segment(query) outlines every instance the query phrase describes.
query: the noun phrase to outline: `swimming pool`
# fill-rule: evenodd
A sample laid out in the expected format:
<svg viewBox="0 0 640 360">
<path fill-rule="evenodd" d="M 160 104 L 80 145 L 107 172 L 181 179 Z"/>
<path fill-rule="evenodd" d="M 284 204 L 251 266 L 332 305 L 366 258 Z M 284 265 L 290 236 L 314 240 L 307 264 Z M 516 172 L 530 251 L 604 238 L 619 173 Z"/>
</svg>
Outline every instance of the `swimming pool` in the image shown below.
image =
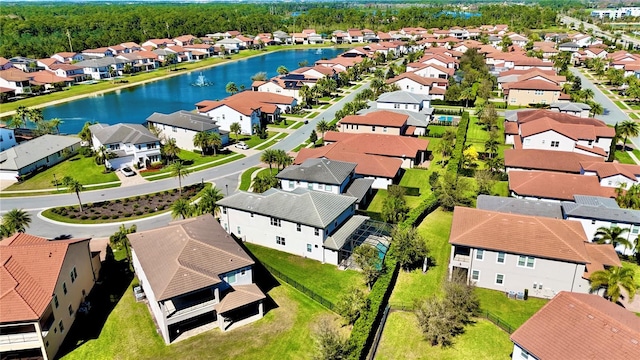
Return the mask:
<svg viewBox="0 0 640 360">
<path fill-rule="evenodd" d="M 439 121 L 446 122 L 452 122 L 453 120 L 453 116 L 439 116 L 438 119 Z"/>
</svg>

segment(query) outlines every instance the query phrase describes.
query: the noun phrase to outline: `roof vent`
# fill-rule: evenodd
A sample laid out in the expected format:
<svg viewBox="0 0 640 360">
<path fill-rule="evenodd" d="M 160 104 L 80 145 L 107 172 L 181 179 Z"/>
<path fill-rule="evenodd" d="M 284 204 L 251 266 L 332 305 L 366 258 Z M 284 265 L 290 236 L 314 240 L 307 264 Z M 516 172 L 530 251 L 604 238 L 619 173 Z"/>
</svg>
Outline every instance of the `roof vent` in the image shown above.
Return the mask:
<svg viewBox="0 0 640 360">
<path fill-rule="evenodd" d="M 586 316 L 590 319 L 594 319 L 594 316 L 590 314 L 589 314 Z"/>
<path fill-rule="evenodd" d="M 636 345 L 640 344 L 639 343 L 637 339 L 631 339 L 631 342 Z"/>
<path fill-rule="evenodd" d="M 611 329 L 612 332 L 616 333 L 620 332 L 619 331 L 617 328 L 613 327 Z"/>
</svg>

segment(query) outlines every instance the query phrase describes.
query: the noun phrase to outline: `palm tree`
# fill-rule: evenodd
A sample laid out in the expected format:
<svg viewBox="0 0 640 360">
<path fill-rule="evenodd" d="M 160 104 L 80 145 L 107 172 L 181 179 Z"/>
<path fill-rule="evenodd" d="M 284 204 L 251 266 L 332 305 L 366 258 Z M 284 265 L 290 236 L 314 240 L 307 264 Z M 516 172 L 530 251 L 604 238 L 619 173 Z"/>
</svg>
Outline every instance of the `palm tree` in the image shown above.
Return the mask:
<svg viewBox="0 0 640 360">
<path fill-rule="evenodd" d="M 278 149 L 280 150 L 276 150 L 276 162 L 278 166 L 278 168 L 282 167 L 283 170 L 286 166 L 290 166 L 293 162 L 293 158 L 287 154 L 284 150 Z"/>
<path fill-rule="evenodd" d="M 604 109 L 602 105 L 599 103 L 595 102 L 591 101 L 593 102 L 589 102 L 590 107 L 591 107 L 590 111 L 591 117 L 595 117 L 595 115 L 600 115 L 604 113 Z"/>
<path fill-rule="evenodd" d="M 621 245 L 628 249 L 632 247 L 632 244 L 626 239 L 622 235 L 630 230 L 627 228 L 622 228 L 615 226 L 611 228 L 606 227 L 602 227 L 598 228 L 595 234 L 596 237 L 595 242 L 602 244 L 612 244 L 614 248 L 615 248 Z"/>
<path fill-rule="evenodd" d="M 231 94 L 231 95 L 235 94 L 239 92 L 239 90 L 237 86 L 234 82 L 228 82 L 225 88 L 226 92 Z"/>
<path fill-rule="evenodd" d="M 9 122 L 11 127 L 14 128 L 21 128 L 25 126 L 28 118 L 29 113 L 29 109 L 27 107 L 23 106 L 18 106 L 16 110 L 15 114 Z"/>
<path fill-rule="evenodd" d="M 50 128 L 55 128 L 56 130 L 56 134 L 60 134 L 59 127 L 63 122 L 60 118 L 53 118 L 48 121 Z"/>
<path fill-rule="evenodd" d="M 197 147 L 201 148 L 201 156 L 205 156 L 205 153 L 206 149 L 210 147 L 210 139 L 209 132 L 202 131 L 197 133 L 196 133 L 193 138 L 193 145 Z"/>
<path fill-rule="evenodd" d="M 472 87 L 468 87 L 464 89 L 463 89 L 460 94 L 458 100 L 464 100 L 465 102 L 465 107 L 468 107 L 469 103 L 469 100 L 471 100 L 475 99 L 475 94 L 473 94 L 473 89 Z"/>
<path fill-rule="evenodd" d="M 500 142 L 495 138 L 489 138 L 485 143 L 485 150 L 489 152 L 489 157 L 492 158 L 494 154 L 496 154 L 498 150 Z"/>
<path fill-rule="evenodd" d="M 217 157 L 217 150 L 222 144 L 222 140 L 219 134 L 214 132 L 210 132 L 209 135 L 210 146 L 213 150 L 213 155 Z"/>
<path fill-rule="evenodd" d="M 282 65 L 277 68 L 277 73 L 281 75 L 285 75 L 289 73 L 289 70 L 283 65 Z"/>
<path fill-rule="evenodd" d="M 108 161 L 106 160 L 112 159 L 116 156 L 103 145 L 98 148 L 98 149 L 95 154 L 95 159 L 96 163 L 100 165 L 100 164 L 104 165 L 106 172 L 108 169 Z"/>
<path fill-rule="evenodd" d="M 191 216 L 194 210 L 188 199 L 180 198 L 174 202 L 171 206 L 172 214 L 172 218 L 182 217 L 182 219 L 186 219 L 187 217 Z"/>
<path fill-rule="evenodd" d="M 313 97 L 313 95 L 310 87 L 306 85 L 304 85 L 300 88 L 299 92 L 299 96 L 303 99 L 304 104 L 310 105 L 312 101 Z"/>
<path fill-rule="evenodd" d="M 217 215 L 219 211 L 219 207 L 216 203 L 224 197 L 221 190 L 216 187 L 210 187 L 204 190 L 198 202 L 197 206 L 199 213 L 209 213 L 213 215 Z"/>
<path fill-rule="evenodd" d="M 581 91 L 581 94 L 584 99 L 585 102 L 587 102 L 591 99 L 592 99 L 594 95 L 594 91 L 592 89 L 588 89 L 588 88 Z"/>
<path fill-rule="evenodd" d="M 242 130 L 241 124 L 239 122 L 235 122 L 230 125 L 230 131 L 236 135 L 236 141 L 237 143 L 239 139 L 239 135 Z"/>
<path fill-rule="evenodd" d="M 258 193 L 262 193 L 268 190 L 277 186 L 278 180 L 273 174 L 269 173 L 268 175 L 260 175 L 255 178 L 252 184 L 252 191 Z"/>
<path fill-rule="evenodd" d="M 322 136 L 323 139 L 324 137 L 325 132 L 329 131 L 329 127 L 330 129 L 328 122 L 323 119 L 317 123 L 316 128 L 317 131 L 321 132 Z"/>
<path fill-rule="evenodd" d="M 77 180 L 69 176 L 65 176 L 62 181 L 63 185 L 65 185 L 67 189 L 68 192 L 75 192 L 79 202 L 79 207 L 81 212 L 83 212 L 83 208 L 81 199 L 79 194 L 84 190 L 84 188 L 82 184 Z"/>
<path fill-rule="evenodd" d="M 31 217 L 28 213 L 21 209 L 13 209 L 5 213 L 2 217 L 2 224 L 7 230 L 11 234 L 17 232 L 24 233 L 29 226 L 31 222 Z"/>
<path fill-rule="evenodd" d="M 172 177 L 177 178 L 179 182 L 179 194 L 181 198 L 182 192 L 182 187 L 181 182 L 182 178 L 188 176 L 191 172 L 184 163 L 184 162 L 180 160 L 175 162 L 170 166 L 170 172 Z"/>
<path fill-rule="evenodd" d="M 162 151 L 164 155 L 165 156 L 171 160 L 175 159 L 178 155 L 180 152 L 180 148 L 176 145 L 176 140 L 172 138 L 173 139 L 168 139 L 164 145 L 162 147 Z"/>
<path fill-rule="evenodd" d="M 618 134 L 624 137 L 623 146 L 623 151 L 626 150 L 626 145 L 628 137 L 637 137 L 640 133 L 640 125 L 632 120 L 626 120 L 618 125 Z"/>
<path fill-rule="evenodd" d="M 109 238 L 111 244 L 118 249 L 124 246 L 128 262 L 131 262 L 131 258 L 129 250 L 129 243 L 128 239 L 127 234 L 131 234 L 137 232 L 137 227 L 135 224 L 128 228 L 123 224 L 121 224 L 118 231 L 113 234 Z"/>
<path fill-rule="evenodd" d="M 375 99 L 376 98 L 383 92 L 382 89 L 384 88 L 385 84 L 384 80 L 383 80 L 379 78 L 375 78 L 371 81 L 370 85 L 370 89 L 371 88 L 374 94 Z"/>
<path fill-rule="evenodd" d="M 274 149 L 267 149 L 262 152 L 260 160 L 263 162 L 268 164 L 270 170 L 272 169 L 272 165 L 277 161 L 278 152 Z"/>
<path fill-rule="evenodd" d="M 596 271 L 590 276 L 591 288 L 592 291 L 596 291 L 601 288 L 606 288 L 605 292 L 603 296 L 612 302 L 616 303 L 619 299 L 621 295 L 621 288 L 627 291 L 629 295 L 629 301 L 633 300 L 634 297 L 637 290 L 637 286 L 634 279 L 634 272 L 633 268 L 627 267 L 613 267 L 608 269 Z"/>
</svg>

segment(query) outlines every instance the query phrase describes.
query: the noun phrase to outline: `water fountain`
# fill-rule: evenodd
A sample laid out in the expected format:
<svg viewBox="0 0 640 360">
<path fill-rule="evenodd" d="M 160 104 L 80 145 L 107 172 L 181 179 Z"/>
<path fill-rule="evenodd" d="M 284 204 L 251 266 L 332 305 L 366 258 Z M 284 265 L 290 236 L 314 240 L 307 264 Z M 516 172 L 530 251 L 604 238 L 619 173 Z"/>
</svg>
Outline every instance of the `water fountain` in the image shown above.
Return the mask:
<svg viewBox="0 0 640 360">
<path fill-rule="evenodd" d="M 215 83 L 207 81 L 206 77 L 201 72 L 196 81 L 197 82 L 190 84 L 193 86 L 202 87 L 211 86 Z"/>
</svg>

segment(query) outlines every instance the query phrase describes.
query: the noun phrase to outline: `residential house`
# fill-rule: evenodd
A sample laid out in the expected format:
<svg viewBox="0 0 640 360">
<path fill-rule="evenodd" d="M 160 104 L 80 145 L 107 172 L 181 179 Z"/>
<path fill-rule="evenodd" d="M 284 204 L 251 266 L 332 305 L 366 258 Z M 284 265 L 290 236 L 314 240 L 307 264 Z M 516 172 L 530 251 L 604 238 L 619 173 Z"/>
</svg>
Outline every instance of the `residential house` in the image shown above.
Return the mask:
<svg viewBox="0 0 640 360">
<path fill-rule="evenodd" d="M 511 359 L 515 360 L 524 359 L 584 359 L 588 358 L 615 359 L 628 359 L 636 357 L 638 353 L 638 344 L 640 337 L 640 318 L 636 316 L 630 311 L 596 294 L 580 294 L 562 291 L 519 327 L 509 338 L 514 344 Z"/>
<path fill-rule="evenodd" d="M 363 43 L 364 41 L 364 36 L 363 32 L 359 29 L 348 29 L 348 32 L 347 30 L 349 41 L 352 43 Z"/>
<path fill-rule="evenodd" d="M 439 93 L 436 95 L 442 95 L 442 100 L 448 86 L 448 81 L 437 77 L 424 77 L 412 72 L 406 72 L 387 80 L 386 79 L 387 84 L 396 84 L 401 90 L 417 94 L 426 95 L 430 95 L 432 99 L 435 99 L 434 93 Z"/>
<path fill-rule="evenodd" d="M 51 57 L 63 63 L 69 63 L 78 62 L 84 60 L 84 56 L 80 53 L 72 52 L 58 52 L 60 53 L 53 54 Z"/>
<path fill-rule="evenodd" d="M 95 80 L 100 80 L 110 78 L 114 75 L 117 76 L 123 74 L 125 66 L 125 64 L 131 64 L 131 60 L 125 60 L 120 58 L 108 57 L 103 57 L 89 60 L 85 60 L 77 63 L 75 65 L 82 68 L 85 75 Z"/>
<path fill-rule="evenodd" d="M 388 238 L 370 236 L 370 219 L 365 216 L 355 215 L 355 197 L 297 188 L 292 191 L 286 191 L 278 189 L 271 189 L 261 194 L 251 193 L 240 191 L 217 202 L 221 209 L 220 223 L 224 229 L 245 241 L 292 254 L 335 265 L 346 264 L 354 249 L 364 242 L 370 243 L 378 248 L 381 254 L 385 253 L 388 246 Z"/>
<path fill-rule="evenodd" d="M 335 194 L 344 194 L 350 183 L 355 177 L 355 173 L 356 163 L 337 161 L 324 158 L 309 158 L 302 163 L 288 166 L 276 175 L 280 182 L 280 188 L 285 191 L 292 191 L 297 188 L 305 188 L 311 190 L 322 191 Z"/>
<path fill-rule="evenodd" d="M 267 81 L 254 81 L 252 84 L 252 90 L 255 92 L 260 92 L 273 93 L 294 98 L 295 98 L 297 102 L 303 102 L 304 100 L 300 95 L 300 90 L 303 86 L 314 87 L 317 80 L 313 75 L 292 72 L 288 74 L 274 77 Z"/>
<path fill-rule="evenodd" d="M 98 124 L 94 124 L 89 127 L 92 137 L 92 146 L 95 151 L 99 151 L 103 146 L 116 157 L 106 160 L 106 166 L 116 169 L 124 167 L 129 167 L 144 168 L 151 164 L 161 160 L 160 144 L 160 140 L 141 124 L 127 124 L 121 123 L 113 125 Z"/>
<path fill-rule="evenodd" d="M 386 110 L 378 110 L 361 115 L 347 115 L 338 122 L 339 130 L 343 133 L 372 134 L 395 135 L 413 135 L 413 133 L 406 134 L 408 115 L 393 112 Z"/>
<path fill-rule="evenodd" d="M 252 48 L 254 44 L 254 38 L 248 37 L 241 35 L 239 35 L 234 38 L 240 41 L 239 46 L 240 49 L 243 49 Z"/>
<path fill-rule="evenodd" d="M 433 111 L 430 107 L 430 101 L 431 99 L 429 95 L 418 94 L 408 91 L 400 90 L 398 91 L 382 93 L 376 101 L 378 109 L 401 110 L 405 110 L 427 114 L 431 115 Z"/>
<path fill-rule="evenodd" d="M 335 58 L 326 60 L 319 60 L 315 62 L 315 65 L 323 66 L 338 69 L 338 71 L 345 71 L 349 68 L 354 66 L 359 63 L 363 61 L 363 57 L 344 57 L 340 56 Z"/>
<path fill-rule="evenodd" d="M 149 51 L 137 51 L 132 53 L 124 53 L 117 56 L 117 58 L 127 61 L 131 66 L 131 72 L 148 71 L 155 69 L 159 67 L 158 55 L 153 52 Z M 123 70 L 124 73 L 124 67 Z"/>
<path fill-rule="evenodd" d="M 42 59 L 38 59 L 36 62 L 37 66 L 39 69 L 50 70 L 51 65 L 59 64 L 63 63 L 53 58 L 44 58 Z"/>
<path fill-rule="evenodd" d="M 211 327 L 217 327 L 224 331 L 261 319 L 264 312 L 263 303 L 266 297 L 253 281 L 253 260 L 237 242 L 223 230 L 211 213 L 171 223 L 168 226 L 127 235 L 131 244 L 132 263 L 145 295 L 155 323 L 166 344 L 173 342 L 178 337 L 193 327 L 192 323 L 198 321 Z"/>
<path fill-rule="evenodd" d="M 17 68 L 12 67 L 5 70 L 0 71 L 0 87 L 5 88 L 12 89 L 16 95 L 23 94 L 31 94 L 31 89 L 30 78 L 29 74 L 24 72 Z"/>
<path fill-rule="evenodd" d="M 3 57 L 0 57 L 0 71 L 9 69 L 13 67 L 13 64 L 7 59 Z"/>
<path fill-rule="evenodd" d="M 206 58 L 211 57 L 217 54 L 219 52 L 213 44 L 193 44 L 191 45 L 186 45 L 182 47 L 184 51 L 184 59 L 181 59 L 181 61 L 199 60 Z M 177 50 L 177 47 L 173 46 L 175 47 L 171 47 L 172 50 Z"/>
<path fill-rule="evenodd" d="M 408 63 L 407 66 L 407 72 L 413 72 L 418 75 L 423 77 L 430 78 L 434 78 L 445 79 L 445 80 L 454 75 L 456 69 L 450 68 L 446 68 L 439 65 L 434 64 Z"/>
<path fill-rule="evenodd" d="M 293 70 L 288 74 L 297 75 L 303 75 L 305 79 L 319 79 L 327 77 L 337 80 L 339 72 L 340 73 L 344 71 L 340 69 L 335 67 L 329 67 L 316 65 L 311 67 L 303 67 Z"/>
<path fill-rule="evenodd" d="M 561 87 L 556 84 L 543 80 L 526 80 L 507 84 L 503 84 L 504 97 L 506 102 L 510 105 L 515 106 L 527 106 L 531 104 L 547 104 L 556 103 L 561 97 Z"/>
<path fill-rule="evenodd" d="M 110 57 L 114 56 L 114 52 L 110 49 L 107 47 L 99 47 L 101 48 L 89 49 L 83 50 L 82 53 L 83 57 L 96 58 Z"/>
<path fill-rule="evenodd" d="M 486 195 L 480 194 L 477 199 L 476 204 L 476 209 L 515 214 L 560 219 L 564 218 L 561 204 L 559 203 L 535 200 L 512 198 L 514 197 L 507 197 Z"/>
<path fill-rule="evenodd" d="M 550 110 L 575 116 L 585 118 L 589 117 L 591 108 L 591 106 L 587 104 L 582 103 L 564 102 L 555 103 L 551 104 L 549 108 Z"/>
<path fill-rule="evenodd" d="M 622 186 L 623 188 L 628 189 L 632 186 L 636 185 L 640 183 L 640 165 L 630 164 L 624 164 L 616 162 L 594 162 L 589 160 L 581 161 L 581 175 L 597 176 L 601 186 L 606 187 L 618 188 Z"/>
<path fill-rule="evenodd" d="M 236 53 L 240 50 L 240 45 L 243 41 L 233 38 L 223 38 L 225 39 L 218 40 L 215 44 L 216 47 L 221 49 L 223 48 L 225 54 L 229 54 Z"/>
<path fill-rule="evenodd" d="M 528 42 L 529 41 L 527 37 L 521 35 L 516 33 L 514 33 L 507 36 L 512 42 L 513 44 L 518 46 L 522 48 L 524 48 Z"/>
<path fill-rule="evenodd" d="M 44 90 L 48 90 L 53 89 L 59 84 L 63 86 L 71 86 L 74 82 L 74 78 L 62 77 L 58 76 L 54 73 L 49 71 L 42 70 L 38 71 L 29 73 L 30 82 L 32 86 L 36 85 L 43 86 Z"/>
<path fill-rule="evenodd" d="M 273 37 L 275 42 L 278 44 L 291 44 L 292 42 L 292 38 L 288 33 L 278 30 L 273 33 Z"/>
<path fill-rule="evenodd" d="M 197 37 L 194 36 L 190 34 L 186 34 L 188 35 L 184 35 L 174 38 L 173 41 L 176 45 L 184 47 L 187 45 L 192 45 L 194 44 Z"/>
<path fill-rule="evenodd" d="M 0 124 L 0 152 L 2 152 L 17 145 L 14 129 L 8 128 L 6 124 Z"/>
<path fill-rule="evenodd" d="M 150 47 L 158 49 L 161 48 L 165 48 L 174 45 L 176 45 L 176 42 L 170 39 L 165 38 L 163 39 L 150 39 L 140 45 L 143 47 Z"/>
<path fill-rule="evenodd" d="M 172 139 L 176 141 L 176 144 L 179 148 L 191 151 L 203 151 L 199 146 L 194 145 L 194 137 L 201 132 L 209 132 L 217 134 L 221 140 L 221 145 L 226 145 L 229 141 L 229 132 L 219 129 L 220 127 L 213 119 L 208 116 L 182 110 L 169 114 L 164 114 L 155 112 L 146 119 L 148 126 L 157 129 L 160 138 Z"/>
<path fill-rule="evenodd" d="M 143 50 L 143 48 L 138 44 L 134 42 L 126 42 L 120 44 L 124 49 L 124 53 L 132 53 L 134 52 Z"/>
<path fill-rule="evenodd" d="M 45 168 L 50 167 L 66 159 L 66 155 L 72 155 L 76 153 L 80 147 L 81 140 L 77 137 L 69 136 L 51 135 L 47 134 L 19 144 L 0 152 L 0 179 L 7 180 L 15 180 L 20 177 L 31 174 Z"/>
<path fill-rule="evenodd" d="M 501 90 L 508 84 L 530 80 L 541 80 L 562 87 L 566 81 L 566 77 L 557 75 L 554 70 L 541 70 L 537 68 L 532 68 L 528 69 L 513 69 L 500 72 L 498 79 L 498 89 Z"/>
<path fill-rule="evenodd" d="M 588 176 L 555 172 L 541 171 L 512 171 L 508 173 L 510 195 L 518 198 L 535 199 L 539 199 L 547 201 L 568 201 L 573 200 L 574 195 L 585 195 L 615 198 L 615 192 L 613 188 L 602 187 L 596 176 Z"/>
<path fill-rule="evenodd" d="M 562 52 L 566 52 L 577 53 L 580 49 L 580 45 L 572 41 L 568 41 L 570 42 L 565 42 L 558 45 L 558 50 Z"/>
<path fill-rule="evenodd" d="M 16 56 L 9 59 L 9 62 L 11 62 L 13 68 L 16 68 L 24 72 L 28 72 L 38 70 L 37 67 L 37 61 L 34 59 L 20 56 Z"/>
<path fill-rule="evenodd" d="M 506 149 L 504 152 L 504 164 L 506 172 L 526 170 L 550 171 L 566 173 L 579 174 L 583 172 L 582 162 L 593 163 L 604 163 L 604 158 L 574 152 L 564 151 L 558 151 L 550 152 L 549 150 L 537 149 Z"/>
<path fill-rule="evenodd" d="M 611 244 L 595 244 L 589 243 L 580 223 L 573 221 L 507 213 L 460 207 L 455 207 L 449 240 L 452 247 L 449 263 L 449 274 L 460 272 L 478 287 L 500 291 L 521 299 L 526 291 L 530 297 L 551 298 L 562 290 L 586 294 L 590 292 L 589 278 L 594 271 L 601 270 L 608 266 L 620 266 L 621 263 Z"/>
<path fill-rule="evenodd" d="M 85 81 L 86 77 L 82 68 L 73 64 L 56 64 L 50 66 L 50 71 L 59 77 L 66 78 L 71 78 L 75 83 Z"/>
<path fill-rule="evenodd" d="M 18 233 L 0 241 L 0 273 L 2 277 L 2 294 L 0 302 L 0 352 L 5 359 L 54 359 L 74 323 L 84 301 L 98 279 L 100 268 L 99 252 L 93 253 L 89 247 L 89 239 L 50 240 L 25 233 Z"/>
<path fill-rule="evenodd" d="M 640 233 L 640 210 L 620 208 L 615 199 L 610 198 L 593 196 L 575 195 L 573 201 L 565 201 L 561 202 L 562 211 L 564 219 L 577 221 L 581 223 L 589 241 L 593 241 L 597 238 L 596 234 L 600 228 L 605 228 L 609 229 L 615 227 L 628 230 L 619 236 L 631 243 L 632 247 L 628 249 L 622 245 L 616 246 L 616 251 L 622 254 L 629 255 L 634 255 L 635 241 Z"/>
</svg>

